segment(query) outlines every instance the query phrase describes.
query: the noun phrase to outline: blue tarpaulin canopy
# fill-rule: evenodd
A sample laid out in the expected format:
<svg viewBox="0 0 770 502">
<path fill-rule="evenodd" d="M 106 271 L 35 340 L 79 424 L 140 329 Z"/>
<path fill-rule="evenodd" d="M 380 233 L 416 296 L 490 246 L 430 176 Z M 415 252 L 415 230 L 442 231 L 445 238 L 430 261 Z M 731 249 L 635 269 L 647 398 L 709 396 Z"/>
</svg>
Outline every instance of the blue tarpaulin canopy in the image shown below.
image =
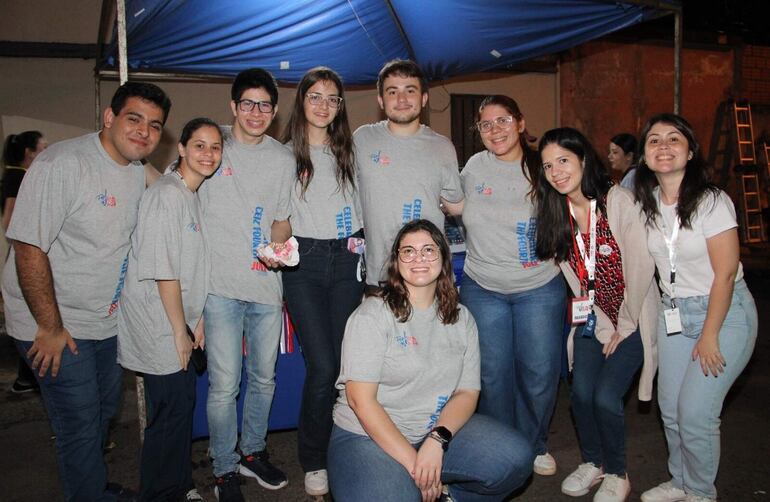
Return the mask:
<svg viewBox="0 0 770 502">
<path fill-rule="evenodd" d="M 129 70 L 231 76 L 244 69 L 257 66 L 269 69 L 281 82 L 296 83 L 311 66 L 326 65 L 336 70 L 347 84 L 372 84 L 384 62 L 397 58 L 413 58 L 432 80 L 506 67 L 514 63 L 557 52 L 667 12 L 670 6 L 678 8 L 680 2 L 662 1 L 613 2 L 597 0 L 182 0 L 126 0 L 127 59 Z M 116 65 L 117 41 L 108 48 L 107 67 Z"/>
</svg>

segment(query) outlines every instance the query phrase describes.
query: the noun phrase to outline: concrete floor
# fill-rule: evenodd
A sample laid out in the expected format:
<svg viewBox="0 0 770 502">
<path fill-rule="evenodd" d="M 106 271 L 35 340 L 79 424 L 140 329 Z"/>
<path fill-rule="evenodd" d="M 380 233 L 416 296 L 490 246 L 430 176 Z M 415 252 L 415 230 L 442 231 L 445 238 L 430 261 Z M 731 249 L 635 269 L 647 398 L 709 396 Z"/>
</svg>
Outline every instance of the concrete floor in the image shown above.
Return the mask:
<svg viewBox="0 0 770 502">
<path fill-rule="evenodd" d="M 757 300 L 760 319 L 760 333 L 753 359 L 728 396 L 722 419 L 722 460 L 717 485 L 721 501 L 736 502 L 770 500 L 770 450 L 770 343 L 768 327 L 770 316 L 770 263 L 763 252 L 763 256 L 747 256 L 744 262 L 747 266 L 747 281 Z M 61 501 L 53 439 L 38 395 L 16 396 L 0 390 L 0 502 Z M 632 486 L 631 500 L 639 500 L 640 492 L 667 479 L 665 444 L 656 403 L 641 405 L 635 398 L 635 388 L 626 405 L 628 470 Z M 574 499 L 560 494 L 560 481 L 579 464 L 579 452 L 569 410 L 568 385 L 562 382 L 550 434 L 550 448 L 559 465 L 557 475 L 550 477 L 535 476 L 515 499 L 523 501 L 565 501 Z M 111 480 L 133 488 L 138 488 L 139 435 L 133 374 L 126 372 L 124 402 L 112 435 L 115 446 L 106 456 Z M 272 460 L 289 475 L 289 485 L 276 493 L 263 489 L 252 480 L 246 481 L 242 488 L 247 501 L 296 501 L 317 500 L 304 494 L 302 473 L 296 458 L 296 431 L 270 433 L 267 444 Z M 206 455 L 208 440 L 199 440 L 193 444 L 194 479 L 205 500 L 214 501 L 210 463 Z M 9 388 L 15 376 L 16 352 L 8 336 L 0 336 L 0 389 Z"/>
</svg>

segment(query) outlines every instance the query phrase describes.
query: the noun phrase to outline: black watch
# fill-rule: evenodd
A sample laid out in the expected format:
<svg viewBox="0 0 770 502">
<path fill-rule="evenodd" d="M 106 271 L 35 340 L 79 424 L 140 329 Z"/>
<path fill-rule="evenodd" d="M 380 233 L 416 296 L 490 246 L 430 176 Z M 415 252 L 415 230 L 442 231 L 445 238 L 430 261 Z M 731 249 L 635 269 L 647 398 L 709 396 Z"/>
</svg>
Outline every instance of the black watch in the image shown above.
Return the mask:
<svg viewBox="0 0 770 502">
<path fill-rule="evenodd" d="M 443 426 L 437 426 L 432 429 L 429 435 L 431 438 L 437 441 L 441 444 L 443 450 L 447 451 L 450 442 L 453 436 L 450 430 Z"/>
</svg>

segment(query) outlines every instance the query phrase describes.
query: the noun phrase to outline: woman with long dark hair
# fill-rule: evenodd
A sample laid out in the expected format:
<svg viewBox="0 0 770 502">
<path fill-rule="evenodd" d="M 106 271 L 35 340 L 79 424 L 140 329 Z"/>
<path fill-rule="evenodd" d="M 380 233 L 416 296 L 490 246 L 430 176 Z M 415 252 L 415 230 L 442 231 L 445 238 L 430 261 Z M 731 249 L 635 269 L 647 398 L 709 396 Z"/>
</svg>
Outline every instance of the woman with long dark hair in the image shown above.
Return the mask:
<svg viewBox="0 0 770 502">
<path fill-rule="evenodd" d="M 673 479 L 642 493 L 643 502 L 667 502 L 674 501 L 703 502 L 716 501 L 717 495 L 714 484 L 720 457 L 720 415 L 725 396 L 750 359 L 756 341 L 758 325 L 755 303 L 743 279 L 735 210 L 728 195 L 709 183 L 701 150 L 692 127 L 684 118 L 673 114 L 659 114 L 648 120 L 641 134 L 635 190 L 635 195 L 643 209 L 648 231 L 647 243 L 658 270 L 659 285 L 663 293 L 657 332 L 659 357 L 658 398 L 669 452 L 668 468 Z"/>
<path fill-rule="evenodd" d="M 479 107 L 476 126 L 486 150 L 471 157 L 462 171 L 461 176 L 465 199 L 462 215 L 466 231 L 467 252 L 461 289 L 461 303 L 468 308 L 478 324 L 481 355 L 482 386 L 478 411 L 517 429 L 531 442 L 536 454 L 534 472 L 543 475 L 554 475 L 557 461 L 548 453 L 547 440 L 548 428 L 554 407 L 561 365 L 566 289 L 558 268 L 551 259 L 540 260 L 535 251 L 535 237 L 539 228 L 533 202 L 540 164 L 538 152 L 528 144 L 525 119 L 516 102 L 508 96 L 494 95 L 484 99 Z"/>
<path fill-rule="evenodd" d="M 196 372 L 189 367 L 192 349 L 204 346 L 202 311 L 207 297 L 209 273 L 205 237 L 197 191 L 201 184 L 218 169 L 222 156 L 223 141 L 221 131 L 215 122 L 206 118 L 196 118 L 185 125 L 178 144 L 179 159 L 174 167 L 146 190 L 141 199 L 137 223 L 132 239 L 118 315 L 118 361 L 123 367 L 144 374 L 148 414 L 142 449 L 140 491 L 141 500 L 203 500 L 193 485 L 191 462 L 192 419 L 195 400 Z"/>
<path fill-rule="evenodd" d="M 655 340 L 658 295 L 654 279 L 654 263 L 646 248 L 644 222 L 630 192 L 612 184 L 598 155 L 583 134 L 573 128 L 560 128 L 545 132 L 539 143 L 542 165 L 538 185 L 538 220 L 537 251 L 540 256 L 553 258 L 560 265 L 574 296 L 571 315 L 574 328 L 567 343 L 572 371 L 571 402 L 583 462 L 562 482 L 561 491 L 570 496 L 582 496 L 601 481 L 601 486 L 593 499 L 597 502 L 622 502 L 630 493 L 625 454 L 624 398 L 639 367 L 643 366 L 639 388 L 639 399 L 649 401 L 656 367 Z"/>
<path fill-rule="evenodd" d="M 326 453 L 332 426 L 332 409 L 336 396 L 334 383 L 339 373 L 340 351 L 346 320 L 361 301 L 364 284 L 357 272 L 360 256 L 353 251 L 360 250 L 359 239 L 363 236 L 355 182 L 355 165 L 352 139 L 345 107 L 343 86 L 339 76 L 329 68 L 317 67 L 307 72 L 298 85 L 294 106 L 283 139 L 292 150 L 296 159 L 296 176 L 291 196 L 292 205 L 291 226 L 299 245 L 300 262 L 297 267 L 284 269 L 282 276 L 288 309 L 300 340 L 307 370 L 303 391 L 298 434 L 298 451 L 300 463 L 305 473 L 305 489 L 308 494 L 318 496 L 328 492 Z"/>
<path fill-rule="evenodd" d="M 441 231 L 429 220 L 410 221 L 398 232 L 389 254 L 386 284 L 376 295 L 367 297 L 348 322 L 343 343 L 341 372 L 337 384 L 340 394 L 334 412 L 334 427 L 329 448 L 329 470 L 332 495 L 339 502 L 370 500 L 400 502 L 433 501 L 442 494 L 445 485 L 454 501 L 502 500 L 529 477 L 533 458 L 529 444 L 518 432 L 488 417 L 474 414 L 480 389 L 478 344 L 476 325 L 468 310 L 460 304 L 454 284 L 449 245 Z"/>
</svg>

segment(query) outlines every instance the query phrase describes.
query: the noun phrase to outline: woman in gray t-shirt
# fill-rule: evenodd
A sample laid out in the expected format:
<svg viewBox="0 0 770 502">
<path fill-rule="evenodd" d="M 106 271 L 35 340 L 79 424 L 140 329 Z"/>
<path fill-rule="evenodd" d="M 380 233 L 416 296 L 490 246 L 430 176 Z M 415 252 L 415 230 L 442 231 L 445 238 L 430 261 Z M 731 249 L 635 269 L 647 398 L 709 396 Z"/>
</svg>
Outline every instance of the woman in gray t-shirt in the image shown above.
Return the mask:
<svg viewBox="0 0 770 502">
<path fill-rule="evenodd" d="M 185 125 L 179 141 L 179 159 L 175 167 L 146 190 L 141 200 L 136 228 L 132 236 L 132 248 L 127 259 L 124 287 L 118 312 L 118 361 L 123 367 L 143 374 L 148 413 L 142 448 L 140 494 L 142 500 L 192 500 L 193 485 L 190 454 L 193 409 L 195 401 L 196 372 L 190 366 L 191 351 L 204 345 L 202 314 L 207 292 L 209 274 L 204 233 L 197 191 L 204 179 L 216 171 L 221 161 L 223 140 L 219 127 L 211 119 L 197 118 Z M 187 334 L 194 331 L 194 340 Z"/>
<path fill-rule="evenodd" d="M 343 340 L 341 370 L 337 384 L 340 394 L 334 410 L 334 427 L 329 447 L 329 477 L 332 494 L 338 502 L 369 500 L 401 502 L 437 499 L 446 488 L 454 500 L 500 500 L 522 484 L 530 474 L 534 456 L 528 442 L 516 431 L 487 417 L 474 414 L 480 389 L 478 341 L 475 322 L 459 300 L 454 284 L 449 246 L 441 231 L 430 221 L 422 219 L 407 223 L 398 233 L 389 255 L 386 284 L 376 296 L 368 297 L 349 319 Z"/>
<path fill-rule="evenodd" d="M 466 231 L 467 252 L 461 289 L 461 303 L 469 309 L 478 323 L 481 360 L 481 389 L 479 411 L 515 428 L 531 442 L 536 454 L 534 471 L 541 475 L 554 475 L 557 465 L 547 448 L 548 427 L 555 403 L 561 360 L 566 302 L 566 287 L 554 260 L 539 260 L 535 250 L 537 226 L 533 198 L 540 165 L 539 155 L 528 145 L 525 120 L 516 102 L 508 96 L 494 95 L 484 99 L 479 109 L 477 127 L 486 150 L 471 157 L 460 175 L 465 197 L 462 215 Z"/>
</svg>

